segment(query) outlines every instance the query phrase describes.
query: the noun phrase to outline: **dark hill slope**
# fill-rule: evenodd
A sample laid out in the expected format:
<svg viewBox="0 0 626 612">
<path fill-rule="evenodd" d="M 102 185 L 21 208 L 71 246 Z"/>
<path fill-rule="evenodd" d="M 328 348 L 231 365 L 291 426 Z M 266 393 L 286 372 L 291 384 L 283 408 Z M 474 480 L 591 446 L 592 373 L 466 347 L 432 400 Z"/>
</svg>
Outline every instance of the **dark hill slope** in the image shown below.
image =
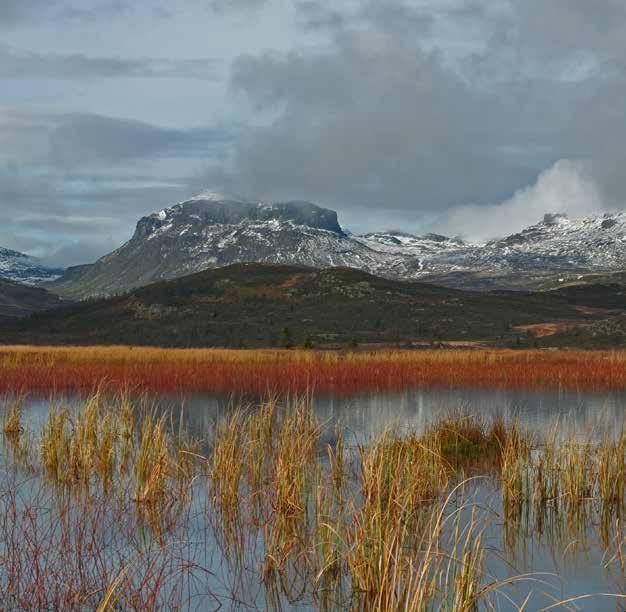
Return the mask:
<svg viewBox="0 0 626 612">
<path fill-rule="evenodd" d="M 57 296 L 43 289 L 25 285 L 9 280 L 0 278 L 0 318 L 17 317 L 28 315 L 34 312 L 40 311 L 56 307 L 62 304 L 63 300 Z"/>
<path fill-rule="evenodd" d="M 425 283 L 396 281 L 377 277 L 354 269 L 338 268 L 319 270 L 305 267 L 264 264 L 237 264 L 143 287 L 123 296 L 79 303 L 57 310 L 36 314 L 4 330 L 0 340 L 11 342 L 99 344 L 116 343 L 170 346 L 272 346 L 303 343 L 308 336 L 317 344 L 352 343 L 438 342 L 445 340 L 471 340 L 512 342 L 519 334 L 514 327 L 551 321 L 588 322 L 599 318 L 595 313 L 581 311 L 580 306 L 595 306 L 615 291 L 607 286 L 597 295 L 588 289 L 573 296 L 559 292 L 472 292 L 445 288 Z M 617 295 L 611 306 L 626 310 L 626 300 Z"/>
</svg>

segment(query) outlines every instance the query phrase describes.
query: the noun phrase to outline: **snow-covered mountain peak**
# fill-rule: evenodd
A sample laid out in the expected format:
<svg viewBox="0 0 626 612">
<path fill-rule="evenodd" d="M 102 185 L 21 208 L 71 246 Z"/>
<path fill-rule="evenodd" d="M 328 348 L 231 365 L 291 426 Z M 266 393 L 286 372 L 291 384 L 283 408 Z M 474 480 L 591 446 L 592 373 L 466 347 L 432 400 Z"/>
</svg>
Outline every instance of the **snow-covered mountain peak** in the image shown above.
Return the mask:
<svg viewBox="0 0 626 612">
<path fill-rule="evenodd" d="M 607 213 L 571 218 L 565 214 L 546 214 L 543 221 L 522 231 L 528 233 L 540 229 L 554 234 L 558 234 L 564 231 L 571 233 L 591 233 L 604 230 L 610 230 L 619 226 L 622 227 L 626 226 L 626 213 L 622 212 L 605 212 Z"/>
<path fill-rule="evenodd" d="M 213 203 L 221 204 L 230 203 L 250 205 L 259 203 L 248 201 L 250 200 L 237 196 L 224 194 L 226 193 L 211 190 L 206 190 L 186 200 L 180 202 L 172 206 L 148 215 L 149 218 L 156 218 L 163 221 L 178 214 L 189 204 L 198 202 L 205 203 L 209 205 Z"/>
<path fill-rule="evenodd" d="M 572 218 L 562 215 L 546 215 L 543 221 L 506 238 L 489 242 L 485 247 L 485 251 L 494 265 L 502 266 L 505 261 L 525 262 L 535 268 L 590 271 L 613 271 L 626 267 L 626 213 L 618 212 Z M 524 270 L 520 266 L 520 274 Z"/>
<path fill-rule="evenodd" d="M 611 230 L 618 227 L 622 228 L 626 227 L 626 212 L 605 212 L 605 213 L 572 218 L 563 213 L 551 213 L 545 214 L 542 221 L 523 230 L 519 233 L 531 233 L 539 230 L 548 231 L 557 235 L 563 231 L 571 233 L 592 233 L 596 231 Z"/>
<path fill-rule="evenodd" d="M 268 224 L 268 229 L 279 223 L 284 223 L 337 233 L 343 235 L 335 211 L 323 208 L 309 202 L 295 201 L 268 203 L 233 200 L 210 199 L 196 197 L 142 218 L 137 225 L 136 237 L 153 239 L 156 234 L 177 232 L 178 236 L 185 234 L 201 234 L 216 226 L 236 226 Z"/>
<path fill-rule="evenodd" d="M 19 252 L 13 250 L 0 247 L 0 258 L 5 259 L 10 258 L 20 260 L 25 260 L 29 258 L 29 256 Z"/>
<path fill-rule="evenodd" d="M 8 279 L 26 284 L 32 285 L 57 279 L 63 274 L 63 270 L 50 268 L 46 266 L 37 259 L 16 251 L 0 247 L 0 278 Z"/>
<path fill-rule="evenodd" d="M 510 236 L 480 244 L 437 234 L 414 235 L 403 231 L 385 231 L 356 235 L 343 231 L 334 211 L 303 201 L 272 202 L 250 202 L 234 199 L 222 199 L 224 194 L 203 194 L 141 219 L 134 236 L 126 245 L 92 265 L 68 274 L 59 284 L 70 295 L 79 297 L 117 292 L 158 280 L 173 278 L 201 270 L 242 262 L 261 262 L 305 265 L 318 268 L 342 266 L 360 269 L 385 277 L 426 280 L 448 285 L 472 288 L 526 288 L 550 279 L 568 278 L 589 272 L 622 270 L 626 268 L 626 213 L 609 213 L 573 219 L 558 213 L 548 213 L 537 223 Z"/>
</svg>

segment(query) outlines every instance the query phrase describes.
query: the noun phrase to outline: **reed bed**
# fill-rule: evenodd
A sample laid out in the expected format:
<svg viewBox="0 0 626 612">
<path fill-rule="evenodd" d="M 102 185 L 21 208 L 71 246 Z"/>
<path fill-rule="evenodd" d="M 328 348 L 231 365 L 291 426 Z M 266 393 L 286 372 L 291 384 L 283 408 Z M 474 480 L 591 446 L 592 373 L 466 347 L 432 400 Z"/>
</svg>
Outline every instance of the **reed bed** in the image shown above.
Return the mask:
<svg viewBox="0 0 626 612">
<path fill-rule="evenodd" d="M 530 436 L 518 424 L 485 420 L 459 412 L 441 416 L 422 432 L 391 428 L 359 444 L 350 442 L 349 431 L 323 423 L 313 414 L 311 396 L 269 397 L 258 405 L 234 405 L 205 440 L 192 439 L 171 414 L 160 413 L 146 399 L 124 394 L 110 397 L 103 386 L 76 407 L 53 405 L 35 440 L 28 471 L 13 453 L 5 453 L 0 488 L 0 598 L 8 607 L 22 609 L 187 609 L 227 607 L 281 609 L 302 605 L 324 610 L 461 610 L 497 609 L 512 597 L 511 585 L 519 583 L 521 593 L 531 592 L 524 584 L 539 578 L 510 571 L 506 577 L 492 575 L 489 569 L 497 549 L 488 543 L 488 532 L 501 523 L 506 546 L 547 536 L 571 550 L 570 542 L 589 529 L 598 530 L 606 571 L 616 571 L 615 601 L 621 596 L 626 562 L 623 516 L 626 500 L 626 433 L 574 435 L 559 427 L 540 440 Z M 27 420 L 21 399 L 4 403 L 3 432 L 5 452 L 23 437 Z M 475 496 L 486 479 L 498 494 L 492 508 Z M 522 610 L 528 601 L 524 594 L 517 603 Z"/>
<path fill-rule="evenodd" d="M 161 349 L 128 347 L 19 347 L 3 347 L 0 351 L 0 392 L 55 391 L 59 392 L 76 391 L 88 393 L 105 381 L 110 390 L 132 389 L 138 391 L 167 392 L 207 392 L 230 393 L 236 391 L 263 394 L 269 391 L 284 393 L 304 393 L 313 387 L 318 392 L 331 391 L 342 396 L 371 391 L 396 391 L 412 387 L 473 387 L 511 389 L 564 389 L 594 391 L 626 389 L 626 352 L 614 351 L 583 352 L 577 351 L 447 350 L 390 350 L 345 352 L 290 350 Z"/>
<path fill-rule="evenodd" d="M 468 415 L 453 414 L 433 423 L 423 434 L 390 430 L 367 443 L 346 449 L 343 431 L 336 432 L 335 444 L 316 456 L 307 452 L 319 429 L 301 404 L 294 413 L 278 416 L 273 402 L 256 411 L 235 413 L 222 424 L 224 437 L 217 441 L 212 473 L 227 497 L 215 505 L 223 525 L 236 525 L 237 542 L 262 540 L 262 575 L 272 609 L 300 601 L 306 592 L 321 609 L 415 610 L 434 609 L 474 610 L 495 607 L 501 590 L 515 581 L 533 580 L 531 576 L 514 576 L 505 581 L 494 579 L 485 571 L 488 554 L 482 536 L 489 522 L 503 520 L 508 530 L 517 528 L 521 514 L 534 516 L 536 530 L 546 529 L 532 491 L 549 486 L 540 478 L 565 480 L 570 502 L 563 502 L 567 511 L 556 513 L 550 524 L 557 531 L 570 524 L 577 504 L 593 504 L 598 512 L 579 515 L 577 521 L 603 525 L 596 519 L 605 516 L 606 524 L 620 516 L 624 501 L 623 488 L 615 483 L 610 491 L 603 492 L 600 477 L 609 469 L 612 483 L 624 480 L 619 461 L 608 468 L 606 458 L 623 449 L 623 442 L 607 439 L 580 444 L 570 439 L 539 444 L 517 425 L 496 421 L 489 423 Z M 478 468 L 502 484 L 501 516 L 491 515 L 464 494 L 471 486 L 466 477 Z M 607 552 L 614 546 L 613 559 L 621 559 L 622 542 L 613 527 L 608 529 L 614 539 L 603 542 Z M 286 460 L 281 455 L 281 440 L 298 440 L 298 455 L 291 450 Z M 258 463 L 258 440 L 263 439 L 264 462 Z M 274 430 L 274 444 L 258 433 Z M 545 477 L 545 462 L 550 460 L 554 475 Z M 565 549 L 570 539 L 558 540 Z M 234 563 L 245 565 L 244 555 Z M 294 422 L 308 424 L 293 429 Z M 254 512 L 259 505 L 265 512 Z"/>
</svg>

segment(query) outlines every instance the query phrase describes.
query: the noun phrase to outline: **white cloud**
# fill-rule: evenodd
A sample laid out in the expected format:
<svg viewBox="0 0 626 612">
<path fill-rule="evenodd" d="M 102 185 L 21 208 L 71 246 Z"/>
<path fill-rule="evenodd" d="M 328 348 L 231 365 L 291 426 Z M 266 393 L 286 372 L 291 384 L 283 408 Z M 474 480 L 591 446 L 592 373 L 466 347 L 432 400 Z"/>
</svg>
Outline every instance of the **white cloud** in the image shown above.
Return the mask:
<svg viewBox="0 0 626 612">
<path fill-rule="evenodd" d="M 475 240 L 485 240 L 514 233 L 541 220 L 546 213 L 565 213 L 571 216 L 583 216 L 604 211 L 607 207 L 602 193 L 584 162 L 562 159 L 540 174 L 535 184 L 519 190 L 509 199 L 497 205 L 489 206 L 472 204 L 456 208 L 444 217 L 440 217 L 435 226 L 455 235 L 460 235 Z"/>
</svg>

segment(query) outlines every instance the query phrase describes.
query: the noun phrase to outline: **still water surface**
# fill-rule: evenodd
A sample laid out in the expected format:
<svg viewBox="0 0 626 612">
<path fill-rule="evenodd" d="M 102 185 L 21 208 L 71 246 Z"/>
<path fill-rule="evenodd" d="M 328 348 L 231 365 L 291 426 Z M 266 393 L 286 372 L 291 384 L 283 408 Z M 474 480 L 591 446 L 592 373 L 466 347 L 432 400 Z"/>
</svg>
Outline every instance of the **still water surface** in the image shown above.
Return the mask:
<svg viewBox="0 0 626 612">
<path fill-rule="evenodd" d="M 544 434 L 553 426 L 578 432 L 595 431 L 619 431 L 626 415 L 626 392 L 588 393 L 545 391 L 528 391 L 456 389 L 424 390 L 410 390 L 400 393 L 366 394 L 349 397 L 335 397 L 331 395 L 318 395 L 313 398 L 313 409 L 329 431 L 334 429 L 335 424 L 340 424 L 347 428 L 357 441 L 363 441 L 391 427 L 422 432 L 429 423 L 451 413 L 460 411 L 465 414 L 480 415 L 488 419 L 499 417 L 509 422 L 514 420 L 532 432 Z M 209 438 L 217 421 L 241 401 L 254 405 L 260 398 L 251 396 L 205 395 L 163 395 L 150 398 L 160 410 L 171 412 L 182 419 L 190 434 L 200 439 Z M 26 403 L 26 417 L 30 426 L 37 432 L 46 418 L 50 405 L 60 403 L 67 405 L 78 404 L 81 400 L 77 397 L 51 399 L 47 397 L 29 397 Z"/>
</svg>

